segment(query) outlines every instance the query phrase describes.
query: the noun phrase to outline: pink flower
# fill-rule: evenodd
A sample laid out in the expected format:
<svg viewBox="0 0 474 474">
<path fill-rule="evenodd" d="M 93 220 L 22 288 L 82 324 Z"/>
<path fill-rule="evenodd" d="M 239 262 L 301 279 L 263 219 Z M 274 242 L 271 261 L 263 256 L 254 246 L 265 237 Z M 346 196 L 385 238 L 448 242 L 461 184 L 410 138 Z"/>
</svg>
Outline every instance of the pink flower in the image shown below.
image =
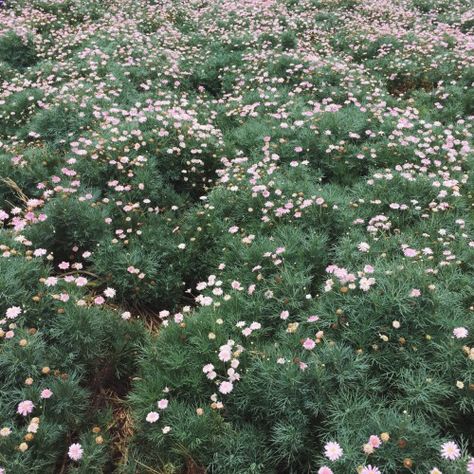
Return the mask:
<svg viewBox="0 0 474 474">
<path fill-rule="evenodd" d="M 234 289 L 238 290 L 242 290 L 242 288 L 240 282 L 239 282 L 235 280 L 233 282 L 232 280 L 231 287 Z"/>
<path fill-rule="evenodd" d="M 81 287 L 87 285 L 88 281 L 85 277 L 79 277 L 75 280 L 76 286 Z"/>
<path fill-rule="evenodd" d="M 22 309 L 19 307 L 14 306 L 9 308 L 6 311 L 6 318 L 9 319 L 13 319 L 20 315 L 22 313 Z"/>
<path fill-rule="evenodd" d="M 471 457 L 468 462 L 467 467 L 467 472 L 470 474 L 474 474 L 474 457 Z"/>
<path fill-rule="evenodd" d="M 204 366 L 202 370 L 205 374 L 206 373 L 213 371 L 214 367 L 213 364 L 208 364 Z"/>
<path fill-rule="evenodd" d="M 325 451 L 324 453 L 326 457 L 332 461 L 335 461 L 342 457 L 343 453 L 343 450 L 337 442 L 327 442 L 325 446 Z"/>
<path fill-rule="evenodd" d="M 330 468 L 326 466 L 322 466 L 318 471 L 318 474 L 333 474 L 333 472 Z"/>
<path fill-rule="evenodd" d="M 223 394 L 226 394 L 230 393 L 233 389 L 233 385 L 231 382 L 225 381 L 221 383 L 219 387 L 219 391 Z"/>
<path fill-rule="evenodd" d="M 26 400 L 21 402 L 20 402 L 17 408 L 17 413 L 21 414 L 21 415 L 25 416 L 29 414 L 33 411 L 34 407 L 34 403 L 30 400 Z"/>
<path fill-rule="evenodd" d="M 104 304 L 105 300 L 102 296 L 98 296 L 94 299 L 94 303 L 97 305 L 101 305 Z"/>
<path fill-rule="evenodd" d="M 441 455 L 444 459 L 453 460 L 458 459 L 461 455 L 460 449 L 456 443 L 452 441 L 451 441 L 444 443 L 441 447 Z"/>
<path fill-rule="evenodd" d="M 46 388 L 47 389 L 42 390 L 40 396 L 43 399 L 49 399 L 53 394 L 53 393 L 50 389 Z"/>
<path fill-rule="evenodd" d="M 68 453 L 69 458 L 75 461 L 77 461 L 81 459 L 83 455 L 83 450 L 80 444 L 79 443 L 75 443 L 69 446 Z"/>
<path fill-rule="evenodd" d="M 57 284 L 58 280 L 56 277 L 48 277 L 44 282 L 44 284 L 48 287 L 55 286 Z"/>
<path fill-rule="evenodd" d="M 367 292 L 370 288 L 371 286 L 375 284 L 375 279 L 373 278 L 368 278 L 362 277 L 359 281 L 359 286 L 362 291 Z"/>
<path fill-rule="evenodd" d="M 461 339 L 467 337 L 468 335 L 468 331 L 466 328 L 462 327 L 458 327 L 453 330 L 453 334 L 457 339 Z"/>
<path fill-rule="evenodd" d="M 405 248 L 403 251 L 404 255 L 407 257 L 414 257 L 416 256 L 418 252 L 416 250 L 409 248 Z"/>
<path fill-rule="evenodd" d="M 167 408 L 169 403 L 167 399 L 160 399 L 157 404 L 159 409 L 161 409 L 163 410 Z"/>
<path fill-rule="evenodd" d="M 220 351 L 218 356 L 221 361 L 226 362 L 230 360 L 232 356 L 232 348 L 228 345 L 224 345 L 220 347 Z"/>
<path fill-rule="evenodd" d="M 363 271 L 366 273 L 373 273 L 374 271 L 374 267 L 370 265 L 365 265 Z"/>
<path fill-rule="evenodd" d="M 303 343 L 303 347 L 307 350 L 313 350 L 316 345 L 315 341 L 309 338 L 307 338 Z"/>
<path fill-rule="evenodd" d="M 281 319 L 286 320 L 289 316 L 289 311 L 285 310 L 281 312 L 280 317 Z"/>
<path fill-rule="evenodd" d="M 377 467 L 369 465 L 368 466 L 364 466 L 361 472 L 361 474 L 381 474 L 380 470 Z"/>
<path fill-rule="evenodd" d="M 146 421 L 150 423 L 155 423 L 160 417 L 160 416 L 157 412 L 151 411 L 153 412 L 149 412 L 146 417 Z"/>
<path fill-rule="evenodd" d="M 374 448 L 378 448 L 381 444 L 381 439 L 376 435 L 370 435 L 368 443 Z"/>
<path fill-rule="evenodd" d="M 238 232 L 239 228 L 238 226 L 233 226 L 229 228 L 228 232 L 232 234 L 234 234 Z"/>
<path fill-rule="evenodd" d="M 68 262 L 62 261 L 64 262 L 61 262 L 58 266 L 59 269 L 64 270 L 68 269 L 70 265 Z"/>
<path fill-rule="evenodd" d="M 60 293 L 59 297 L 60 301 L 65 302 L 67 302 L 70 298 L 68 294 L 66 293 Z"/>
</svg>

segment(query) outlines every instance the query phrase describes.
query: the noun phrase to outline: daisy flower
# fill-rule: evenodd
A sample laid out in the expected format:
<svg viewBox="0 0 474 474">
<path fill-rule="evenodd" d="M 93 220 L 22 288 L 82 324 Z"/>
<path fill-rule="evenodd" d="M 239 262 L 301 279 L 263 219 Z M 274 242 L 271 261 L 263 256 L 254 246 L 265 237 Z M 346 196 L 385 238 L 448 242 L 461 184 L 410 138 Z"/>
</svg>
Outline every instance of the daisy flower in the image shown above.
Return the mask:
<svg viewBox="0 0 474 474">
<path fill-rule="evenodd" d="M 79 443 L 75 443 L 69 446 L 68 453 L 69 458 L 75 461 L 77 461 L 81 459 L 83 455 L 83 450 L 80 444 Z"/>
<path fill-rule="evenodd" d="M 374 466 L 368 465 L 369 466 L 364 466 L 361 472 L 361 474 L 381 474 L 381 472 L 378 468 Z"/>
<path fill-rule="evenodd" d="M 151 412 L 149 412 L 146 417 L 146 421 L 150 423 L 155 423 L 159 418 L 160 417 L 158 413 L 153 411 Z"/>
<path fill-rule="evenodd" d="M 326 457 L 332 461 L 335 461 L 341 458 L 343 454 L 343 450 L 339 444 L 340 443 L 334 442 L 327 442 L 325 446 L 325 451 L 324 453 Z"/>
<path fill-rule="evenodd" d="M 444 443 L 441 447 L 441 456 L 445 459 L 449 460 L 453 460 L 458 459 L 461 455 L 460 449 L 456 443 L 452 441 L 451 441 Z"/>
<path fill-rule="evenodd" d="M 23 416 L 26 416 L 32 412 L 34 408 L 34 403 L 30 400 L 27 400 L 20 402 L 17 408 L 17 413 Z"/>
<path fill-rule="evenodd" d="M 318 471 L 318 474 L 333 474 L 333 472 L 330 468 L 326 466 L 322 466 Z"/>
</svg>

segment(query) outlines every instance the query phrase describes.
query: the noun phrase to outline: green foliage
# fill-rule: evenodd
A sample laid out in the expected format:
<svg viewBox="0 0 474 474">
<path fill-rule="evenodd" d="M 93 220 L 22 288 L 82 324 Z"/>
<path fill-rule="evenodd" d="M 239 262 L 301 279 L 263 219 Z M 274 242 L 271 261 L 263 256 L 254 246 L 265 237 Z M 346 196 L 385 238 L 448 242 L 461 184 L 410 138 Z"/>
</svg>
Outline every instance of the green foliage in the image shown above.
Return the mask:
<svg viewBox="0 0 474 474">
<path fill-rule="evenodd" d="M 317 474 L 327 465 L 335 474 L 361 472 L 370 464 L 385 474 L 463 473 L 474 452 L 474 326 L 472 321 L 474 256 L 472 250 L 472 130 L 474 70 L 471 63 L 472 17 L 469 0 L 402 0 L 395 2 L 347 0 L 204 1 L 96 0 L 6 0 L 0 8 L 0 472 L 12 473 L 235 474 Z M 448 440 L 459 446 L 459 457 L 450 461 L 440 450 Z M 334 460 L 325 451 L 329 442 L 338 442 L 344 453 Z M 77 443 L 82 451 L 69 453 Z"/>
<path fill-rule="evenodd" d="M 297 39 L 296 35 L 292 32 L 290 31 L 286 31 L 288 32 L 284 32 L 281 36 L 281 45 L 283 50 L 287 50 L 294 49 L 297 47 Z"/>
<path fill-rule="evenodd" d="M 53 250 L 58 259 L 65 258 L 71 251 L 72 246 L 77 245 L 82 249 L 94 247 L 108 232 L 107 226 L 104 221 L 104 215 L 103 210 L 99 207 L 92 208 L 88 203 L 75 200 L 65 197 L 52 200 L 48 203 L 46 211 L 48 217 L 44 222 L 40 222 L 37 226 L 32 227 L 29 236 L 36 241 L 38 245 L 47 249 Z"/>
<path fill-rule="evenodd" d="M 31 37 L 23 38 L 13 32 L 8 32 L 0 37 L 0 61 L 3 61 L 15 68 L 25 68 L 33 65 L 37 59 L 34 45 Z"/>
</svg>

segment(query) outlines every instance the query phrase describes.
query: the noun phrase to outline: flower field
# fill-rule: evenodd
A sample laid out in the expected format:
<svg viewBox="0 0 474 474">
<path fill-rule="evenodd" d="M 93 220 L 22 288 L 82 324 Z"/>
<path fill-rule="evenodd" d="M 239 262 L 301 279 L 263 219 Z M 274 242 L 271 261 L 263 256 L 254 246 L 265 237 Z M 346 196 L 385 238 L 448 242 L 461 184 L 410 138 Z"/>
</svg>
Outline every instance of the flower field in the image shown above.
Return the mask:
<svg viewBox="0 0 474 474">
<path fill-rule="evenodd" d="M 474 474 L 474 142 L 474 10 L 469 0 L 0 0 L 0 474 L 351 474 Z"/>
</svg>

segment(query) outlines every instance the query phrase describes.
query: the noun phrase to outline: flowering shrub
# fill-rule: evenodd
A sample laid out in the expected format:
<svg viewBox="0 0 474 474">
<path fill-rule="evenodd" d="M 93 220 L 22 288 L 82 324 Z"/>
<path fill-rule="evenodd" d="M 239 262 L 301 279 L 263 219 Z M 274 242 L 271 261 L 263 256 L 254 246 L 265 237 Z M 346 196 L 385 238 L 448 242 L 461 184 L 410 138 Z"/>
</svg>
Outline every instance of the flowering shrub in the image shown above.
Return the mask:
<svg viewBox="0 0 474 474">
<path fill-rule="evenodd" d="M 0 474 L 54 472 L 330 474 L 474 473 L 474 368 L 472 192 L 473 47 L 472 10 L 467 0 L 221 0 L 179 2 L 175 0 L 0 0 L 0 468 Z"/>
</svg>

